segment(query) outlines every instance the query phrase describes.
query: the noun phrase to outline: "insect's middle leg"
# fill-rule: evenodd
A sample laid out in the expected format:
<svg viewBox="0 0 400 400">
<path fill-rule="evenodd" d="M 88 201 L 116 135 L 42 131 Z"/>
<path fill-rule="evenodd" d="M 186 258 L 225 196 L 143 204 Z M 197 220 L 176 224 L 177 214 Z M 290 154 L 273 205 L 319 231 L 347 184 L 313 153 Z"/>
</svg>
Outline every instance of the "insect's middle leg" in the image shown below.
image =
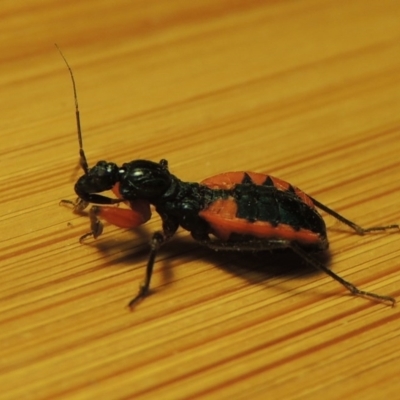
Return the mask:
<svg viewBox="0 0 400 400">
<path fill-rule="evenodd" d="M 144 282 L 140 285 L 138 294 L 128 303 L 128 307 L 132 310 L 137 303 L 149 294 L 150 290 L 151 277 L 152 277 L 155 259 L 161 246 L 171 238 L 177 230 L 179 225 L 175 219 L 172 219 L 165 215 L 160 214 L 163 221 L 163 232 L 159 231 L 154 233 L 151 240 L 150 245 L 151 246 L 150 251 L 148 262 L 146 268 L 146 272 Z"/>
<path fill-rule="evenodd" d="M 154 264 L 156 256 L 159 250 L 162 245 L 166 240 L 166 238 L 162 232 L 155 232 L 151 240 L 151 248 L 149 257 L 148 262 L 146 268 L 146 273 L 144 282 L 139 286 L 139 291 L 137 295 L 128 303 L 128 306 L 131 310 L 137 303 L 137 302 L 141 300 L 149 294 L 151 279 L 153 272 Z"/>
</svg>

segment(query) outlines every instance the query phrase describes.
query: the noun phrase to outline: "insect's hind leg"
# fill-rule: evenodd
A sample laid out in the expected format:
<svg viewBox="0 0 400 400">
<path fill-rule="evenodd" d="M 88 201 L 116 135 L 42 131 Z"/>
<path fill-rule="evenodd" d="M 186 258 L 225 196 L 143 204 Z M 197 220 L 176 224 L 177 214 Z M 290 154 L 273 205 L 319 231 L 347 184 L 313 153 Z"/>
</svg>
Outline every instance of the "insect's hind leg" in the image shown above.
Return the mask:
<svg viewBox="0 0 400 400">
<path fill-rule="evenodd" d="M 311 197 L 310 197 L 316 207 L 324 211 L 339 221 L 352 228 L 357 234 L 362 235 L 366 233 L 372 232 L 392 230 L 396 230 L 400 231 L 400 224 L 393 224 L 385 226 L 379 226 L 367 228 L 364 228 L 349 220 L 333 210 Z"/>
<path fill-rule="evenodd" d="M 389 302 L 394 307 L 397 301 L 391 296 L 380 295 L 372 292 L 368 292 L 360 289 L 351 283 L 347 281 L 332 271 L 324 265 L 316 260 L 306 251 L 298 245 L 294 243 L 291 243 L 290 246 L 292 250 L 302 258 L 310 265 L 319 270 L 325 273 L 344 286 L 348 290 L 353 294 L 359 296 L 382 302 Z"/>
</svg>

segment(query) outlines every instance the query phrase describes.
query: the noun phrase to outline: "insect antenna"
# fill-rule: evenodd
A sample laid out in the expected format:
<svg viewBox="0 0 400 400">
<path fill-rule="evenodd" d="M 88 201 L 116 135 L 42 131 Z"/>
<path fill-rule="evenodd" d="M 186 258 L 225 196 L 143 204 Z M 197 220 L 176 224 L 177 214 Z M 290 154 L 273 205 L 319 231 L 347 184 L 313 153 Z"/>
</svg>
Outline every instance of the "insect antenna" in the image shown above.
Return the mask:
<svg viewBox="0 0 400 400">
<path fill-rule="evenodd" d="M 79 146 L 79 153 L 80 159 L 79 163 L 85 174 L 88 174 L 89 169 L 88 164 L 85 153 L 83 149 L 83 143 L 81 127 L 80 120 L 80 115 L 78 102 L 76 86 L 74 76 L 71 68 L 61 50 L 56 43 L 55 45 L 64 61 L 69 71 L 71 77 L 73 88 L 74 97 L 75 105 L 75 110 L 77 129 L 78 138 Z"/>
</svg>

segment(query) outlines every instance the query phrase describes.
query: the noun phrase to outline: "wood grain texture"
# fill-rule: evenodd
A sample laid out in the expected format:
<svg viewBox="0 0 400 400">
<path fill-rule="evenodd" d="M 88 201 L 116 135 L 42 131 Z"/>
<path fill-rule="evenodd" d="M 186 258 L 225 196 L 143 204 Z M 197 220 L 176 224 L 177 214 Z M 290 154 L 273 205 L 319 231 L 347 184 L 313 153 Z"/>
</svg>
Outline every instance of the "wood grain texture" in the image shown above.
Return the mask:
<svg viewBox="0 0 400 400">
<path fill-rule="evenodd" d="M 0 12 L 1 160 L 0 377 L 1 399 L 340 399 L 399 398 L 400 310 L 351 296 L 327 275 L 305 273 L 301 261 L 288 255 L 273 255 L 264 259 L 214 253 L 195 244 L 183 230 L 161 253 L 156 264 L 152 295 L 131 313 L 125 308 L 144 275 L 149 238 L 160 222 L 156 216 L 138 232 L 123 231 L 108 225 L 102 238 L 80 245 L 77 238 L 88 231 L 88 220 L 58 205 L 60 199 L 74 199 L 73 182 L 80 176 L 71 83 L 64 64 L 52 43 L 58 42 L 74 71 L 78 89 L 86 152 L 90 163 L 103 159 L 120 163 L 139 158 L 169 160 L 171 171 L 183 180 L 197 181 L 224 171 L 249 170 L 272 174 L 292 183 L 339 212 L 365 226 L 400 222 L 399 202 L 400 176 L 400 2 L 393 0 L 316 1 L 204 0 L 193 2 L 178 0 L 16 1 L 4 0 Z M 400 234 L 357 236 L 327 216 L 333 270 L 364 289 L 400 298 Z"/>
</svg>

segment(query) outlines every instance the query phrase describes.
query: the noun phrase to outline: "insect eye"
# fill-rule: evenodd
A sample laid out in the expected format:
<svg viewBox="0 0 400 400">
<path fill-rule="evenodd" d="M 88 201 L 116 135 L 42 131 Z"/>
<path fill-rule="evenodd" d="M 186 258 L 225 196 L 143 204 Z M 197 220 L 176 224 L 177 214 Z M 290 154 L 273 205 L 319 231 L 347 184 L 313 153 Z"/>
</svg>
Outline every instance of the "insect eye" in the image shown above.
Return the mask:
<svg viewBox="0 0 400 400">
<path fill-rule="evenodd" d="M 87 175 L 85 175 L 85 180 L 87 185 L 92 187 L 92 192 L 97 191 L 102 191 L 110 189 L 114 185 L 117 180 L 118 172 L 118 168 L 115 164 L 104 161 L 99 161 L 96 165 L 89 170 Z"/>
</svg>

